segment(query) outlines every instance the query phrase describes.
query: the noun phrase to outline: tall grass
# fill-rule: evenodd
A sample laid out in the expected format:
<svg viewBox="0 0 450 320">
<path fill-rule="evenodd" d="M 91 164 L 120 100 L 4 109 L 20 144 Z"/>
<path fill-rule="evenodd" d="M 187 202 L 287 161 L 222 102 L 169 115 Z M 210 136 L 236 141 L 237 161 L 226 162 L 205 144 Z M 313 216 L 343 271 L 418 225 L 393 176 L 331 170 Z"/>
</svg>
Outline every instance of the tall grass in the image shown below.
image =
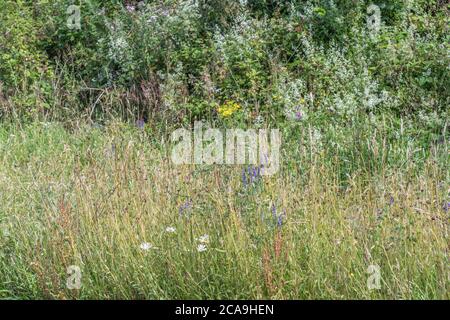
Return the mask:
<svg viewBox="0 0 450 320">
<path fill-rule="evenodd" d="M 384 127 L 372 127 L 367 139 L 362 135 L 340 148 L 318 144 L 308 127 L 299 129 L 303 137 L 284 144 L 281 170 L 278 174 L 257 179 L 251 184 L 243 184 L 241 166 L 174 166 L 170 160 L 170 145 L 158 142 L 150 130 L 144 131 L 119 123 L 112 123 L 101 129 L 84 126 L 70 132 L 56 123 L 35 123 L 21 128 L 4 125 L 0 133 L 0 298 L 112 299 L 161 299 L 184 298 L 250 299 L 254 298 L 299 299 L 357 299 L 448 299 L 448 153 L 446 142 L 423 147 L 408 133 L 397 139 L 390 139 Z M 71 265 L 78 265 L 82 270 L 81 289 L 72 291 L 66 287 L 67 269 Z M 381 273 L 381 288 L 370 290 L 367 285 L 369 265 L 379 265 Z M 198 252 L 199 236 L 209 235 L 206 251 Z M 148 242 L 154 247 L 144 251 L 140 246 Z M 175 227 L 175 232 L 166 232 L 168 226 Z"/>
</svg>

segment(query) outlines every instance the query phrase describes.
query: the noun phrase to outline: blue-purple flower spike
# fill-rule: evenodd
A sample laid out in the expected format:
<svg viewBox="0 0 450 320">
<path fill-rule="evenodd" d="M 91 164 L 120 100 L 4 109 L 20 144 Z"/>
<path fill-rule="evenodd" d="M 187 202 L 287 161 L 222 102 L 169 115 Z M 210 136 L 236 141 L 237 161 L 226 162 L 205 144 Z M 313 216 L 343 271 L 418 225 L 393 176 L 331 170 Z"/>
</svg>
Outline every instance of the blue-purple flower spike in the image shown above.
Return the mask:
<svg viewBox="0 0 450 320">
<path fill-rule="evenodd" d="M 257 168 L 253 168 L 253 170 L 252 174 L 254 178 L 255 182 L 258 178 L 258 170 Z"/>
<path fill-rule="evenodd" d="M 283 215 L 279 215 L 277 219 L 277 227 L 281 228 L 281 227 L 283 223 Z"/>
<path fill-rule="evenodd" d="M 247 180 L 246 176 L 245 167 L 242 171 L 242 179 L 244 187 L 248 186 L 247 185 Z"/>
<path fill-rule="evenodd" d="M 283 213 L 278 216 L 277 223 L 277 225 L 280 229 L 283 223 L 283 220 L 286 216 L 286 209 L 283 209 Z"/>
<path fill-rule="evenodd" d="M 276 218 L 276 211 L 277 213 L 275 205 L 273 204 L 272 203 L 272 208 L 271 209 L 273 217 Z"/>
</svg>

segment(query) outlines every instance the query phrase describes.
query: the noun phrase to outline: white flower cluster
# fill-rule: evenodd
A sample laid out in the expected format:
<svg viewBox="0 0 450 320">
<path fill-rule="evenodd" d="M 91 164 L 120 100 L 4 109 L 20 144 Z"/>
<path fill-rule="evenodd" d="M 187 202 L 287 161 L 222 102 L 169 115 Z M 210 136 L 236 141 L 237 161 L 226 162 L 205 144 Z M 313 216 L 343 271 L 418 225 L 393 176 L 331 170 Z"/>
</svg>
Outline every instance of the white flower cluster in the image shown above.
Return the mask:
<svg viewBox="0 0 450 320">
<path fill-rule="evenodd" d="M 197 247 L 197 251 L 199 252 L 203 252 L 207 250 L 207 245 L 209 242 L 209 235 L 205 234 L 196 239 L 199 243 Z"/>
<path fill-rule="evenodd" d="M 276 90 L 275 102 L 280 99 L 284 107 L 284 113 L 286 117 L 290 120 L 296 120 L 298 121 L 307 119 L 307 112 L 308 102 L 313 95 L 307 94 L 306 86 L 303 80 L 299 79 L 295 79 L 287 82 L 284 86 L 282 82 L 280 82 L 277 87 Z"/>
<path fill-rule="evenodd" d="M 175 67 L 173 72 L 165 73 L 158 73 L 158 76 L 163 80 L 161 83 L 161 91 L 165 108 L 170 109 L 175 109 L 176 105 L 177 106 L 183 107 L 182 101 L 180 101 L 183 97 L 181 93 L 184 85 L 184 80 L 183 65 L 180 61 Z"/>
<path fill-rule="evenodd" d="M 228 66 L 230 63 L 230 55 L 244 57 L 256 54 L 256 53 L 252 44 L 258 42 L 259 37 L 258 30 L 264 30 L 264 22 L 250 18 L 243 12 L 235 17 L 235 21 L 233 25 L 226 35 L 223 35 L 218 28 L 214 34 L 214 41 L 215 47 L 223 63 Z"/>
</svg>

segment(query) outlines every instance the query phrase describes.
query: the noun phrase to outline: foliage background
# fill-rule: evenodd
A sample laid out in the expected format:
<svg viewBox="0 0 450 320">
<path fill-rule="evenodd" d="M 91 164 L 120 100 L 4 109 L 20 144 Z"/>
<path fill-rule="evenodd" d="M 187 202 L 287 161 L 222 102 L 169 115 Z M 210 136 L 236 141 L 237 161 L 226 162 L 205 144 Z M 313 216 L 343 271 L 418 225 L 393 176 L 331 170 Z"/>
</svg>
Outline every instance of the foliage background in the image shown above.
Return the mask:
<svg viewBox="0 0 450 320">
<path fill-rule="evenodd" d="M 108 114 L 128 118 L 166 117 L 178 121 L 192 121 L 196 118 L 217 119 L 216 107 L 228 100 L 235 100 L 245 106 L 241 120 L 249 123 L 261 116 L 268 122 L 283 121 L 286 109 L 303 107 L 304 113 L 336 122 L 348 121 L 358 112 L 377 114 L 387 112 L 399 116 L 416 116 L 429 117 L 438 122 L 441 115 L 447 111 L 449 79 L 448 66 L 448 5 L 442 1 L 374 1 L 381 9 L 382 29 L 376 37 L 370 37 L 366 24 L 368 1 L 271 1 L 267 0 L 239 1 L 113 1 L 78 1 L 62 0 L 16 1 L 2 0 L 0 43 L 0 80 L 2 84 L 2 113 L 4 117 L 12 114 L 42 116 L 63 119 L 88 116 L 97 120 L 106 118 Z M 70 18 L 67 9 L 72 3 L 81 7 L 81 30 L 69 29 L 66 22 Z"/>
<path fill-rule="evenodd" d="M 450 199 L 448 143 L 449 65 L 448 1 L 440 0 L 380 1 L 284 0 L 162 0 L 158 1 L 80 0 L 0 0 L 0 298 L 57 299 L 169 299 L 173 298 L 248 299 L 449 299 L 448 236 Z M 191 165 L 176 166 L 169 160 L 171 132 L 181 127 L 189 128 L 198 119 L 218 128 L 277 128 L 282 132 L 281 167 L 276 176 L 250 178 L 252 167 Z M 79 291 L 66 288 L 67 266 L 81 266 L 84 284 Z M 382 289 L 367 290 L 367 266 L 375 264 L 382 268 Z M 374 36 L 367 26 L 368 7 L 373 3 L 381 9 L 381 30 Z M 81 30 L 68 28 L 69 5 L 80 6 Z M 207 233 L 211 237 L 206 251 L 199 252 L 197 238 Z M 150 243 L 159 249 L 141 249 Z M 165 232 L 169 226 L 177 232 Z"/>
</svg>

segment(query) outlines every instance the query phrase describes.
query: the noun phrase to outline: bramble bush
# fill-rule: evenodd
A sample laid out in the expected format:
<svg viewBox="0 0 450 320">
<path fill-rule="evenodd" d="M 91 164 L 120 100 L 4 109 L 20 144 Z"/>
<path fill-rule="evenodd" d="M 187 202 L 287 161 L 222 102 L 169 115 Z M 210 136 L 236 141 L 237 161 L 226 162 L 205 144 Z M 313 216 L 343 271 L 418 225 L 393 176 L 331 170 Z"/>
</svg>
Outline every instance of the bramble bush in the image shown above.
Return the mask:
<svg viewBox="0 0 450 320">
<path fill-rule="evenodd" d="M 4 91 L 2 94 L 9 98 L 12 103 L 25 115 L 38 112 L 42 113 L 47 111 L 52 92 L 51 81 L 53 74 L 51 64 L 41 46 L 42 24 L 34 19 L 34 14 L 32 9 L 27 1 L 12 1 L 2 0 L 0 3 L 0 62 L 0 88 Z M 0 109 L 0 113 L 9 113 L 13 111 L 10 107 L 10 103 L 3 102 L 3 108 Z"/>
<path fill-rule="evenodd" d="M 164 117 L 185 123 L 204 118 L 220 122 L 216 108 L 228 100 L 235 100 L 244 107 L 240 120 L 247 123 L 285 121 L 294 113 L 302 114 L 302 120 L 319 118 L 344 123 L 360 112 L 368 114 L 386 112 L 399 116 L 445 115 L 449 99 L 447 13 L 448 7 L 443 1 L 351 1 L 339 2 L 324 0 L 294 1 L 255 0 L 251 1 L 202 1 L 180 0 L 152 1 L 75 1 L 65 0 L 28 2 L 3 0 L 0 64 L 3 93 L 13 103 L 14 111 L 45 110 L 44 114 L 67 116 L 67 109 L 72 117 L 106 117 L 111 114 L 147 119 Z M 367 25 L 368 7 L 373 3 L 380 8 L 381 28 L 376 36 L 371 36 Z M 66 9 L 73 4 L 80 6 L 81 29 L 70 29 L 67 24 L 70 14 Z"/>
</svg>

